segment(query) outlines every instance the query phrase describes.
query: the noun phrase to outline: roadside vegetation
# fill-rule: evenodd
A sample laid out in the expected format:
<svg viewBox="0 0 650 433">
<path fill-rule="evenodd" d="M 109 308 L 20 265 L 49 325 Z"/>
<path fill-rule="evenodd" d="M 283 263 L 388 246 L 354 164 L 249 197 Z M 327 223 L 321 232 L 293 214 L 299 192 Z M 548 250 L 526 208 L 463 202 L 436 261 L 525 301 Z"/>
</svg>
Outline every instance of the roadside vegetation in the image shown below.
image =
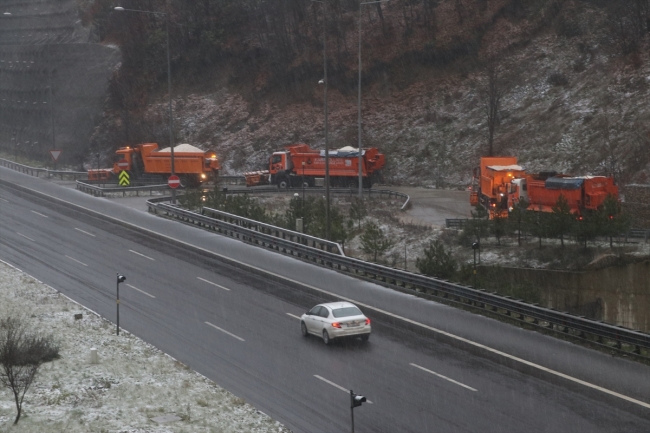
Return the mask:
<svg viewBox="0 0 650 433">
<path fill-rule="evenodd" d="M 643 254 L 645 245 L 628 242 L 624 235 L 630 226 L 630 221 L 614 197 L 609 197 L 598 211 L 577 216 L 570 213 L 562 195 L 551 213 L 526 210 L 528 203 L 519 203 L 513 210 L 509 218 L 497 218 L 490 220 L 486 211 L 480 207 L 475 208 L 461 229 L 446 229 L 409 222 L 399 210 L 401 204 L 393 200 L 366 197 L 362 200 L 351 196 L 332 196 L 331 216 L 332 238 L 344 247 L 346 255 L 390 266 L 409 270 L 471 286 L 476 284 L 483 288 L 535 302 L 539 300 L 532 283 L 514 285 L 503 282 L 484 272 L 474 277 L 474 257 L 478 266 L 505 269 L 509 267 L 574 270 L 581 270 L 603 254 L 616 256 L 623 262 L 626 255 Z M 184 207 L 199 211 L 202 205 L 295 231 L 297 218 L 303 218 L 305 234 L 325 238 L 325 201 L 323 197 L 308 195 L 303 199 L 301 193 L 275 194 L 260 196 L 252 194 L 225 194 L 218 185 L 211 192 L 189 191 L 179 199 Z M 478 250 L 472 250 L 472 243 L 477 243 Z"/>
</svg>

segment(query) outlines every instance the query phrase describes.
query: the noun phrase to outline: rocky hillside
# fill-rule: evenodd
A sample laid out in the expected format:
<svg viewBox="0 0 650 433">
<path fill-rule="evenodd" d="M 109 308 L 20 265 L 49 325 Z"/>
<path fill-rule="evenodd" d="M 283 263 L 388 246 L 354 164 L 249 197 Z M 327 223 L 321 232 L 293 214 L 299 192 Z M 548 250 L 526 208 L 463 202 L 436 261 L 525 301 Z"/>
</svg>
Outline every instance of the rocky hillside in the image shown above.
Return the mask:
<svg viewBox="0 0 650 433">
<path fill-rule="evenodd" d="M 3 0 L 0 14 L 0 149 L 15 157 L 24 158 L 44 164 L 51 164 L 50 149 L 55 148 L 62 150 L 59 164 L 79 169 L 88 154 L 88 140 L 99 120 L 108 85 L 108 80 L 119 60 L 119 51 L 114 47 L 91 43 L 89 29 L 82 26 L 79 18 L 76 0 Z"/>
<path fill-rule="evenodd" d="M 516 155 L 529 170 L 553 170 L 576 174 L 615 174 L 621 183 L 646 183 L 650 172 L 649 132 L 647 126 L 650 71 L 646 23 L 648 1 L 556 0 L 552 1 L 466 0 L 414 1 L 394 0 L 382 5 L 382 16 L 372 7 L 362 13 L 364 70 L 363 95 L 363 146 L 377 146 L 387 155 L 388 165 L 384 175 L 390 182 L 429 185 L 467 185 L 479 157 L 489 152 L 486 109 L 487 69 L 496 68 L 500 101 L 494 137 L 494 154 Z M 297 140 L 320 148 L 324 143 L 323 87 L 317 83 L 322 76 L 322 49 L 316 27 L 301 29 L 314 45 L 295 52 L 286 70 L 291 84 L 279 83 L 267 52 L 252 37 L 231 43 L 228 53 L 198 71 L 184 64 L 183 53 L 174 52 L 174 121 L 177 140 L 217 151 L 228 174 L 263 167 L 270 152 Z M 329 138 L 333 147 L 357 144 L 357 38 L 355 9 L 341 8 L 336 28 L 328 30 L 329 85 Z M 164 73 L 147 93 L 146 104 L 108 104 L 104 119 L 93 135 L 93 146 L 106 149 L 128 142 L 157 140 L 167 145 L 166 89 Z M 308 8 L 317 25 L 319 9 Z M 626 9 L 634 3 L 645 9 Z M 114 85 L 120 84 L 119 74 L 114 77 Z M 110 32 L 102 38 L 111 40 Z"/>
</svg>

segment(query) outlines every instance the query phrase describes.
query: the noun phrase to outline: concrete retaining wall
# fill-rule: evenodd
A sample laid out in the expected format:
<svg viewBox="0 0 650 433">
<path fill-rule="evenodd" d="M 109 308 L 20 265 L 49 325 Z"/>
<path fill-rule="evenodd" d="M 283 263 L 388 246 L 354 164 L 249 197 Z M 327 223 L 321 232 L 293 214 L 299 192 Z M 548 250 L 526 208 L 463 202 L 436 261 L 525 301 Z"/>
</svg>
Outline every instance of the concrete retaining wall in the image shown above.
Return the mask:
<svg viewBox="0 0 650 433">
<path fill-rule="evenodd" d="M 534 289 L 539 297 L 541 305 L 630 328 L 650 332 L 650 258 L 640 262 L 619 266 L 612 266 L 597 270 L 580 272 L 513 268 L 481 268 L 482 277 L 495 281 L 529 286 L 534 281 Z"/>
</svg>

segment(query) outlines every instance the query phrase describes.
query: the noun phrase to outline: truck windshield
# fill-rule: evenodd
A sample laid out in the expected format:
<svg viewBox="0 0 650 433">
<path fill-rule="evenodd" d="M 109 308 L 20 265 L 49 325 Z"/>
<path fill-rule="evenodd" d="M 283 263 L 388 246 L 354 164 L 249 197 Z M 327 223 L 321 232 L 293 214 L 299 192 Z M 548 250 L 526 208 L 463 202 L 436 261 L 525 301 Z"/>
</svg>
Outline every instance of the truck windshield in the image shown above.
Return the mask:
<svg viewBox="0 0 650 433">
<path fill-rule="evenodd" d="M 282 161 L 282 155 L 273 155 L 271 162 L 273 164 L 281 163 Z"/>
</svg>

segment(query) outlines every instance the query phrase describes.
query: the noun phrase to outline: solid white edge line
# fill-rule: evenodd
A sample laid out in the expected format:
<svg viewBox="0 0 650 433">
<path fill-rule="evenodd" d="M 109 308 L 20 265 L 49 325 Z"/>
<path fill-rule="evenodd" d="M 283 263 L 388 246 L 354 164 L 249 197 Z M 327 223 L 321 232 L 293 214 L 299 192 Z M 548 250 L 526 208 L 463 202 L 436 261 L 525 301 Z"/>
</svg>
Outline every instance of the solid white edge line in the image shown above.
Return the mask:
<svg viewBox="0 0 650 433">
<path fill-rule="evenodd" d="M 33 210 L 30 211 L 42 217 L 49 218 L 48 216 Z"/>
<path fill-rule="evenodd" d="M 349 394 L 350 390 L 345 388 L 318 375 L 314 375 L 314 377 L 331 385 L 332 386 L 337 388 Z M 367 399 L 365 403 L 373 404 L 373 402 Z"/>
<path fill-rule="evenodd" d="M 35 240 L 25 235 L 18 232 L 16 232 L 16 234 L 29 240 L 35 242 Z"/>
<path fill-rule="evenodd" d="M 229 332 L 211 323 L 206 321 L 204 323 L 222 332 L 243 342 L 245 341 L 244 339 Z"/>
<path fill-rule="evenodd" d="M 200 277 L 197 277 L 197 279 L 222 289 L 227 291 L 231 291 L 231 289 L 225 287 L 210 281 Z"/>
<path fill-rule="evenodd" d="M 64 256 L 82 265 L 87 267 L 88 265 L 74 258 L 67 255 Z"/>
<path fill-rule="evenodd" d="M 287 315 L 297 319 L 300 320 L 301 318 L 301 317 L 294 315 L 290 313 L 286 313 Z"/>
<path fill-rule="evenodd" d="M 100 319 L 112 324 L 116 324 L 114 322 L 78 302 L 54 288 L 31 275 L 25 272 L 21 269 L 1 259 L 0 262 L 28 276 L 63 297 L 80 307 L 80 308 L 93 314 Z M 176 361 L 183 365 L 186 365 L 171 355 L 163 351 L 156 346 L 146 342 L 142 338 L 135 336 L 144 343 L 153 347 L 160 351 L 163 355 L 174 361 Z M 200 373 L 195 370 L 191 370 L 196 374 L 211 382 L 216 383 L 215 381 Z M 119 328 L 132 335 L 136 335 L 121 327 Z"/>
<path fill-rule="evenodd" d="M 152 261 L 155 261 L 155 259 L 147 256 L 143 254 L 133 250 L 129 249 L 129 252 L 131 252 L 135 254 L 143 257 L 148 259 Z"/>
<path fill-rule="evenodd" d="M 368 305 L 354 300 L 275 273 L 240 261 L 224 255 L 154 231 L 144 227 L 107 216 L 92 209 L 59 198 L 49 197 L 59 202 L 67 204 L 73 207 L 83 209 L 89 213 L 102 215 L 103 217 L 115 220 L 124 226 L 130 226 L 158 237 L 170 239 L 175 242 L 220 258 L 228 262 L 235 262 L 246 268 L 252 269 L 301 286 L 348 301 L 372 310 L 382 313 L 462 342 L 537 369 L 587 387 L 644 407 L 650 409 L 650 404 L 568 375 L 509 354 L 482 344 L 421 323 Z M 42 192 L 22 186 L 20 187 L 26 190 L 33 191 L 36 195 L 43 196 Z"/>
<path fill-rule="evenodd" d="M 410 363 L 410 365 L 417 368 L 436 376 L 446 380 L 460 386 L 475 392 L 477 392 L 477 389 L 475 389 L 464 384 L 454 380 L 450 378 L 435 372 L 426 368 L 413 363 Z"/>
<path fill-rule="evenodd" d="M 127 283 L 126 286 L 127 286 L 146 295 L 152 298 L 155 298 L 155 296 L 148 293 L 138 288 L 133 286 L 133 285 Z"/>
<path fill-rule="evenodd" d="M 74 229 L 78 231 L 79 231 L 87 235 L 94 237 L 95 237 L 97 236 L 93 234 L 85 231 L 81 229 L 77 228 Z"/>
</svg>

